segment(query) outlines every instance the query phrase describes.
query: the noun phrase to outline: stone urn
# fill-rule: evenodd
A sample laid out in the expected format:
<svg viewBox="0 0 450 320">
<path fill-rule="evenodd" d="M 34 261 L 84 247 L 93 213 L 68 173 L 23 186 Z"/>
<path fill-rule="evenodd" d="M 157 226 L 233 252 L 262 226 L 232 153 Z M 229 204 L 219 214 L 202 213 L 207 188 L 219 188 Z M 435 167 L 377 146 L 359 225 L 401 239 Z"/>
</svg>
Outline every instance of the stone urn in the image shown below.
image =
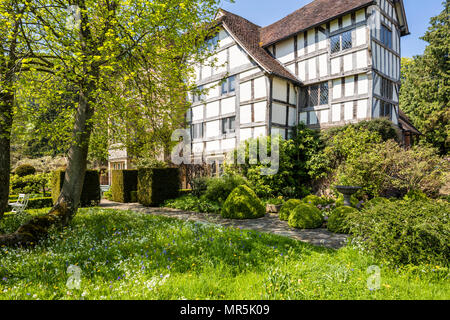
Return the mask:
<svg viewBox="0 0 450 320">
<path fill-rule="evenodd" d="M 281 209 L 282 205 L 268 204 L 266 204 L 266 212 L 269 213 L 279 213 L 279 212 Z"/>
<path fill-rule="evenodd" d="M 344 205 L 347 206 L 351 206 L 351 202 L 350 200 L 352 195 L 354 194 L 362 188 L 357 186 L 336 186 L 337 191 L 343 194 L 344 198 Z"/>
</svg>

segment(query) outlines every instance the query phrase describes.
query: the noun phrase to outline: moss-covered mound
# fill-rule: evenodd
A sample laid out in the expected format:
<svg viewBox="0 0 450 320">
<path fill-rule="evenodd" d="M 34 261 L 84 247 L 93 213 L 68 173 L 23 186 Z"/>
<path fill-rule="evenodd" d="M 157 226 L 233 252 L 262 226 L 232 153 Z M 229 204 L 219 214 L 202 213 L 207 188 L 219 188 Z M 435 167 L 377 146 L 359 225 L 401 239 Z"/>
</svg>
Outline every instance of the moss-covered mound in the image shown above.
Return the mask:
<svg viewBox="0 0 450 320">
<path fill-rule="evenodd" d="M 296 228 L 303 229 L 313 229 L 321 227 L 323 221 L 323 217 L 320 210 L 314 206 L 310 204 L 300 204 L 293 210 L 288 220 L 289 226 Z"/>
<path fill-rule="evenodd" d="M 231 194 L 228 197 L 223 206 L 221 213 L 224 218 L 233 219 L 253 219 L 263 217 L 265 214 L 265 207 L 262 202 L 257 196 L 254 191 L 247 186 L 241 185 L 233 190 Z"/>
<path fill-rule="evenodd" d="M 341 206 L 343 207 L 339 207 L 332 211 L 329 217 L 327 225 L 328 230 L 335 233 L 341 233 L 345 234 L 349 233 L 349 229 L 347 225 L 347 223 L 348 215 L 355 212 L 358 212 L 358 210 L 354 208 L 346 206 Z"/>
<path fill-rule="evenodd" d="M 291 214 L 294 209 L 299 205 L 303 203 L 301 200 L 295 199 L 290 199 L 292 200 L 288 200 L 282 207 L 279 213 L 279 219 L 283 221 L 288 221 Z"/>
</svg>

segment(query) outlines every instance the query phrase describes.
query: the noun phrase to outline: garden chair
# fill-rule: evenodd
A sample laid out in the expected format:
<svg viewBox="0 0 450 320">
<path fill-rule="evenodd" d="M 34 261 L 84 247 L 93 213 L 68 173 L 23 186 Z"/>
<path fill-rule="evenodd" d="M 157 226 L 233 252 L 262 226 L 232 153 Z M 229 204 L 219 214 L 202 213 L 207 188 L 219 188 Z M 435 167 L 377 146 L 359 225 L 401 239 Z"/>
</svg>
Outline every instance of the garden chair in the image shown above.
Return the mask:
<svg viewBox="0 0 450 320">
<path fill-rule="evenodd" d="M 12 208 L 12 213 L 14 213 L 18 214 L 23 213 L 26 208 L 28 204 L 29 198 L 29 194 L 19 194 L 19 198 L 18 196 L 17 202 L 13 203 L 9 203 L 9 204 L 13 209 Z"/>
</svg>

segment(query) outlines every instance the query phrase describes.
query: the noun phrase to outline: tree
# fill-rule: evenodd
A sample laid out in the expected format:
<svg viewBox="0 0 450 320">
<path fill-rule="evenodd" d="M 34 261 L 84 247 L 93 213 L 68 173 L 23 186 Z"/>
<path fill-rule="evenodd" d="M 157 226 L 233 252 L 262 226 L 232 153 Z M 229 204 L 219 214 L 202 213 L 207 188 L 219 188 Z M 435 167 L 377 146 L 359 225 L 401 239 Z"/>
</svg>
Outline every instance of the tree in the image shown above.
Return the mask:
<svg viewBox="0 0 450 320">
<path fill-rule="evenodd" d="M 193 72 L 192 68 L 187 68 L 185 62 L 194 60 L 201 56 L 205 46 L 204 41 L 213 31 L 210 24 L 217 11 L 217 0 L 156 0 L 152 1 L 136 0 L 111 1 L 75 0 L 69 4 L 58 0 L 37 0 L 30 3 L 25 21 L 32 26 L 33 32 L 27 38 L 27 47 L 34 55 L 26 61 L 30 70 L 38 68 L 52 76 L 52 81 L 59 81 L 76 92 L 76 102 L 73 106 L 74 113 L 71 119 L 73 126 L 68 155 L 68 164 L 62 189 L 59 198 L 48 214 L 34 218 L 22 226 L 13 234 L 0 236 L 0 245 L 14 245 L 18 243 L 33 243 L 46 235 L 50 227 L 61 227 L 67 225 L 74 217 L 78 208 L 86 169 L 90 138 L 94 125 L 94 120 L 106 112 L 116 110 L 120 105 L 109 106 L 101 104 L 108 81 L 130 58 L 142 57 L 152 62 L 154 67 L 146 72 L 151 72 L 160 66 L 169 66 L 183 80 L 188 81 Z M 157 77 L 152 80 L 157 84 L 166 81 Z M 67 16 L 69 8 L 72 14 Z"/>
<path fill-rule="evenodd" d="M 400 95 L 400 107 L 410 118 L 414 124 L 423 134 L 423 140 L 439 149 L 440 153 L 444 155 L 449 153 L 450 147 L 450 108 L 449 104 L 450 88 L 449 80 L 450 78 L 450 63 L 449 59 L 450 41 L 450 4 L 448 1 L 444 3 L 444 10 L 437 16 L 432 18 L 430 22 L 431 25 L 426 34 L 421 38 L 429 43 L 422 56 L 417 56 L 412 59 L 402 58 L 402 85 Z"/>
</svg>

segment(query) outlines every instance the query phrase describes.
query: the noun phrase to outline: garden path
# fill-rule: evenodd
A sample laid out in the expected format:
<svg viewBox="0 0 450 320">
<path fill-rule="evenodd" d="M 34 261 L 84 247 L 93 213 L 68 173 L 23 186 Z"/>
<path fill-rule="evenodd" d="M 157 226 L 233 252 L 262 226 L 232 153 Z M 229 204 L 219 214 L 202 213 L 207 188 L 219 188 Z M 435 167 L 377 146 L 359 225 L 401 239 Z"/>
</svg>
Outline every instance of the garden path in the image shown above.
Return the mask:
<svg viewBox="0 0 450 320">
<path fill-rule="evenodd" d="M 315 245 L 330 248 L 337 249 L 344 246 L 348 237 L 347 235 L 331 233 L 326 229 L 299 230 L 289 227 L 288 223 L 284 221 L 280 221 L 277 214 L 268 214 L 263 218 L 248 220 L 235 220 L 225 219 L 216 214 L 208 214 L 195 212 L 191 212 L 167 208 L 158 208 L 146 207 L 137 203 L 126 203 L 128 204 L 114 202 L 103 199 L 99 206 L 106 209 L 125 210 L 129 210 L 143 213 L 180 219 L 182 220 L 203 223 L 207 223 L 230 227 L 246 229 L 275 234 L 288 237 Z"/>
</svg>

